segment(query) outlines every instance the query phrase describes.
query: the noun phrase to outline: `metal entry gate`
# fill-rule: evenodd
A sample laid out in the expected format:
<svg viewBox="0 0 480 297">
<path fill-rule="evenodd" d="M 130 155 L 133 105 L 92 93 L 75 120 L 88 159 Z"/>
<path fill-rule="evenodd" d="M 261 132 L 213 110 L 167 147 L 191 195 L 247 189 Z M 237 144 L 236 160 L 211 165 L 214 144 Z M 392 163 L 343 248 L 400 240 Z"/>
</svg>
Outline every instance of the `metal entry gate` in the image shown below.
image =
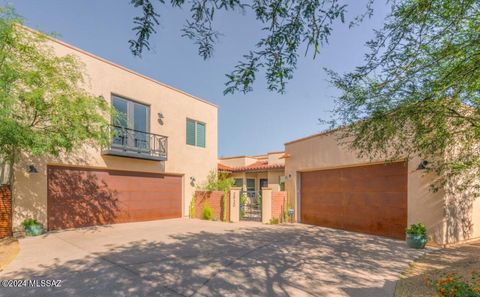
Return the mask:
<svg viewBox="0 0 480 297">
<path fill-rule="evenodd" d="M 246 221 L 257 221 L 262 222 L 262 199 L 261 194 L 255 191 L 244 191 L 241 193 L 240 204 L 240 219 Z"/>
</svg>

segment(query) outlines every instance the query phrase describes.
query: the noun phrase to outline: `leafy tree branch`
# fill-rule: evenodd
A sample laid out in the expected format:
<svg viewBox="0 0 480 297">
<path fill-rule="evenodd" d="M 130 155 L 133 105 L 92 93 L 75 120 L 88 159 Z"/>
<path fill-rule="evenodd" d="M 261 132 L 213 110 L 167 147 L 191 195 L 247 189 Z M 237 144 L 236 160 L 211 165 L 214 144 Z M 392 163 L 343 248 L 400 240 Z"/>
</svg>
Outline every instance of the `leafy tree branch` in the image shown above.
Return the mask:
<svg viewBox="0 0 480 297">
<path fill-rule="evenodd" d="M 268 90 L 281 93 L 285 92 L 287 83 L 293 76 L 300 53 L 304 51 L 305 57 L 310 51 L 314 60 L 320 52 L 320 48 L 327 43 L 332 32 L 334 23 L 339 22 L 344 23 L 347 10 L 347 1 L 343 0 L 256 0 L 245 2 L 238 0 L 171 0 L 169 4 L 173 7 L 186 7 L 190 9 L 191 14 L 182 31 L 182 36 L 189 38 L 198 46 L 198 53 L 204 60 L 212 57 L 215 45 L 221 34 L 214 26 L 215 17 L 219 12 L 234 11 L 244 12 L 249 11 L 254 14 L 265 35 L 254 46 L 237 64 L 231 72 L 226 75 L 227 80 L 224 94 L 232 94 L 239 91 L 245 93 L 253 90 L 253 84 L 256 79 L 256 74 L 262 71 L 266 77 Z M 136 38 L 129 41 L 131 50 L 134 55 L 140 56 L 144 49 L 150 49 L 149 41 L 158 23 L 159 14 L 155 12 L 161 8 L 155 8 L 151 0 L 131 0 L 132 6 L 142 9 L 142 15 L 134 19 Z M 365 12 L 358 15 L 350 22 L 350 26 L 357 24 L 373 13 L 372 5 L 374 0 L 365 0 L 366 6 Z M 165 0 L 157 0 L 158 6 L 166 5 Z"/>
</svg>

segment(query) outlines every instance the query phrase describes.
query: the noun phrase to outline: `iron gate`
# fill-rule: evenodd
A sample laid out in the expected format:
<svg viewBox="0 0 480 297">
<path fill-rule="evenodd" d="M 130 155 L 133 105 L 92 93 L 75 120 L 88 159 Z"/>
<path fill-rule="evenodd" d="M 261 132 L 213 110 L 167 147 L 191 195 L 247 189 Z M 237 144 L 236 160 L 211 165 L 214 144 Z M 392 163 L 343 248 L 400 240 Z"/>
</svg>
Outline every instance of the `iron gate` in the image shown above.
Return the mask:
<svg viewBox="0 0 480 297">
<path fill-rule="evenodd" d="M 262 199 L 261 194 L 255 191 L 244 191 L 241 193 L 240 204 L 240 219 L 247 221 L 257 221 L 262 222 Z"/>
</svg>

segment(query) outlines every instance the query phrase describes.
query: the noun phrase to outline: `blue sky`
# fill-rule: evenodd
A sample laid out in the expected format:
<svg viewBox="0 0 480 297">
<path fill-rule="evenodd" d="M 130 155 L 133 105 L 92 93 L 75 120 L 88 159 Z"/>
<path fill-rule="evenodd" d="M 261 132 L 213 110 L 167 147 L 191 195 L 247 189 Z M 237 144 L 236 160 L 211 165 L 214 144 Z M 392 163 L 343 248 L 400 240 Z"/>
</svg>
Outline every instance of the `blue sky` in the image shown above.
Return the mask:
<svg viewBox="0 0 480 297">
<path fill-rule="evenodd" d="M 388 6 L 382 1 L 376 1 L 374 16 L 359 26 L 351 29 L 341 24 L 336 25 L 330 43 L 322 48 L 320 56 L 314 60 L 309 56 L 300 58 L 293 80 L 288 83 L 287 92 L 283 95 L 267 91 L 263 74 L 258 74 L 253 93 L 223 96 L 225 74 L 230 72 L 241 57 L 250 50 L 263 34 L 253 15 L 232 12 L 217 15 L 216 26 L 223 34 L 215 49 L 214 57 L 205 62 L 197 53 L 197 49 L 190 40 L 181 37 L 181 29 L 189 10 L 165 8 L 161 13 L 161 24 L 151 41 L 153 50 L 144 54 L 142 58 L 135 57 L 129 52 L 128 41 L 133 35 L 131 19 L 140 12 L 131 7 L 129 0 L 88 0 L 76 1 L 54 0 L 32 0 L 10 1 L 0 0 L 1 5 L 12 4 L 25 19 L 26 25 L 47 32 L 57 32 L 61 40 L 185 91 L 213 102 L 219 106 L 219 156 L 261 154 L 266 152 L 282 150 L 285 142 L 322 131 L 326 127 L 319 124 L 318 118 L 328 119 L 338 91 L 328 83 L 328 77 L 324 71 L 323 66 L 339 72 L 346 72 L 361 64 L 365 50 L 364 43 L 373 36 L 373 28 L 380 28 L 388 11 Z M 360 13 L 365 1 L 351 0 L 349 15 Z"/>
</svg>

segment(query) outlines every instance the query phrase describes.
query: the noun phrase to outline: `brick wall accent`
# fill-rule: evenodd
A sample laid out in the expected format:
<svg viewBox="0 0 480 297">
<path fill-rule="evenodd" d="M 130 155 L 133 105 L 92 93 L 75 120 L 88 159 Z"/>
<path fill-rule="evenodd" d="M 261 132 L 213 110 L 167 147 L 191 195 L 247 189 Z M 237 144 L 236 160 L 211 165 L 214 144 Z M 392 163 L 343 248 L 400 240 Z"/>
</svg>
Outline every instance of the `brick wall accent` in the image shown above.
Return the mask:
<svg viewBox="0 0 480 297">
<path fill-rule="evenodd" d="M 284 191 L 281 191 L 277 192 L 272 192 L 271 202 L 272 214 L 272 218 L 278 218 L 281 223 L 283 218 L 282 214 L 284 209 L 285 209 L 287 201 L 287 193 Z"/>
<path fill-rule="evenodd" d="M 12 236 L 12 208 L 11 191 L 9 185 L 0 185 L 0 238 Z"/>
<path fill-rule="evenodd" d="M 228 208 L 224 209 L 224 201 L 223 199 L 224 195 L 224 191 L 214 191 L 210 192 L 204 191 L 196 191 L 195 196 L 195 217 L 201 219 L 202 217 L 202 211 L 204 205 L 207 201 L 209 205 L 213 210 L 213 219 L 215 220 L 222 221 L 224 216 L 224 212 L 226 211 L 227 221 L 230 221 L 229 200 L 226 204 Z"/>
</svg>

